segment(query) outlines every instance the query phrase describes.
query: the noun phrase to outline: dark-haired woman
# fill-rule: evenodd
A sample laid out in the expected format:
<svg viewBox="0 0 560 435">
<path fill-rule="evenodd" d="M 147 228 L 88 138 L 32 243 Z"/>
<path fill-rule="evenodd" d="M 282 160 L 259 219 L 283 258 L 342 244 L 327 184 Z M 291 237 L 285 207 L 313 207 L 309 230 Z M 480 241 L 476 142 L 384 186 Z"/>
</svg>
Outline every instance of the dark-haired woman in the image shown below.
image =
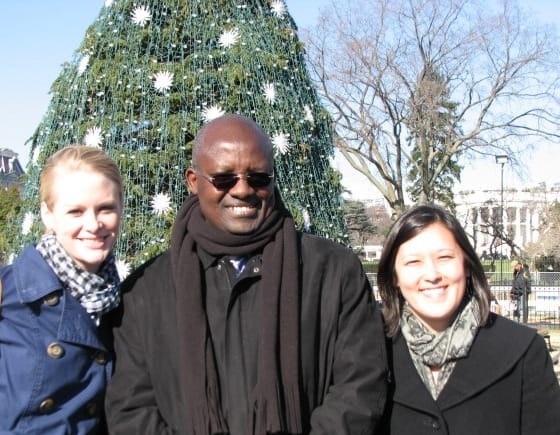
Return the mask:
<svg viewBox="0 0 560 435">
<path fill-rule="evenodd" d="M 379 265 L 378 282 L 390 343 L 392 374 L 391 391 L 384 423 L 384 433 L 410 435 L 434 434 L 551 435 L 560 433 L 560 388 L 552 367 L 552 362 L 543 339 L 532 329 L 518 324 L 490 312 L 490 292 L 482 266 L 461 225 L 449 212 L 434 206 L 419 206 L 403 214 L 396 222 L 387 237 Z"/>
</svg>

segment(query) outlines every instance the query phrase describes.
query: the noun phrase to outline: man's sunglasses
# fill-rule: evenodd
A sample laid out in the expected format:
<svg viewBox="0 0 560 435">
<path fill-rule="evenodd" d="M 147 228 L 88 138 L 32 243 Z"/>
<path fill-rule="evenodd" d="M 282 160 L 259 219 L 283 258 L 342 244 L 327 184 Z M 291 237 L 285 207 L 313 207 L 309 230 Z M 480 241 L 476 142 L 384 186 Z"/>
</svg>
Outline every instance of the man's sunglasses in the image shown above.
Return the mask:
<svg viewBox="0 0 560 435">
<path fill-rule="evenodd" d="M 254 189 L 264 188 L 270 185 L 270 184 L 274 178 L 274 173 L 270 174 L 262 172 L 248 173 L 250 174 L 245 175 L 229 173 L 210 176 L 197 172 L 197 174 L 208 181 L 218 190 L 226 191 L 234 187 L 240 179 L 244 178 L 250 187 Z"/>
</svg>

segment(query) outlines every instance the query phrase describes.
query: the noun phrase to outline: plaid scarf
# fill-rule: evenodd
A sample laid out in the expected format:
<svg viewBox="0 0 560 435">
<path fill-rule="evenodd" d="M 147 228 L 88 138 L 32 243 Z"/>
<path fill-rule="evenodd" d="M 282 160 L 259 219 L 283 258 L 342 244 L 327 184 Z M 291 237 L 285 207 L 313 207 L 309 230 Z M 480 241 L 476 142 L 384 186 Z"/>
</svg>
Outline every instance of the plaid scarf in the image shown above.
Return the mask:
<svg viewBox="0 0 560 435">
<path fill-rule="evenodd" d="M 53 233 L 43 235 L 36 248 L 57 276 L 65 289 L 69 291 L 72 296 L 78 300 L 99 327 L 101 316 L 117 307 L 120 302 L 120 280 L 112 253 L 107 257 L 96 274 L 84 270 L 77 265 L 61 246 Z"/>
</svg>

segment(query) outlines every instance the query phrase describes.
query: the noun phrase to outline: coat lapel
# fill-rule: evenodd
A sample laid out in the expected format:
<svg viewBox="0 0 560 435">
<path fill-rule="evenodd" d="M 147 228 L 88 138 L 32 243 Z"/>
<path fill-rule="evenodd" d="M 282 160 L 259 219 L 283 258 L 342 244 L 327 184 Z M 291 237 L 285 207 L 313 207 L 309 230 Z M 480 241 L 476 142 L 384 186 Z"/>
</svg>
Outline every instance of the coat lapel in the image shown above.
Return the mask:
<svg viewBox="0 0 560 435">
<path fill-rule="evenodd" d="M 75 298 L 67 291 L 63 291 L 60 303 L 62 307 L 57 338 L 59 340 L 78 345 L 91 347 L 102 350 L 106 350 L 106 348 L 100 340 L 96 325 L 87 312 Z"/>
<path fill-rule="evenodd" d="M 395 387 L 393 399 L 395 403 L 399 403 L 405 406 L 424 411 L 430 414 L 439 414 L 438 407 L 417 372 L 411 357 L 405 340 L 400 332 L 393 339 L 393 376 Z"/>
<path fill-rule="evenodd" d="M 449 380 L 437 400 L 439 408 L 443 410 L 457 405 L 482 391 L 509 372 L 524 354 L 534 337 L 535 332 L 528 328 L 523 328 L 521 334 L 518 329 L 514 335 L 511 321 L 492 314 L 487 326 L 480 329 L 466 358 L 458 360 Z"/>
</svg>

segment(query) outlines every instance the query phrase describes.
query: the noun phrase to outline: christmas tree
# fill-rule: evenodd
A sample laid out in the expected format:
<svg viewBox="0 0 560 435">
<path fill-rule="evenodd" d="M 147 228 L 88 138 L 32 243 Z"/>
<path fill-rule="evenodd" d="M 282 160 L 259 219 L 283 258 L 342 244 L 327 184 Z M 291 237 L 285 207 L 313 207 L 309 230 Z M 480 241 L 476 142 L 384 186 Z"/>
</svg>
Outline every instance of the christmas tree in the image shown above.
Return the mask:
<svg viewBox="0 0 560 435">
<path fill-rule="evenodd" d="M 76 142 L 105 149 L 117 161 L 125 180 L 125 210 L 116 255 L 123 270 L 137 265 L 165 250 L 175 213 L 188 193 L 184 181 L 184 172 L 190 163 L 192 141 L 202 124 L 225 113 L 242 113 L 252 118 L 264 128 L 273 140 L 278 187 L 300 228 L 345 243 L 347 239 L 342 219 L 340 175 L 329 165 L 333 152 L 330 120 L 311 83 L 304 62 L 302 44 L 297 37 L 296 26 L 283 1 L 203 0 L 105 0 L 97 19 L 87 30 L 83 41 L 51 87 L 52 98 L 48 110 L 31 139 L 31 153 L 21 215 L 12 228 L 16 251 L 38 238 L 42 230 L 38 212 L 38 178 L 45 159 L 60 148 Z"/>
</svg>

